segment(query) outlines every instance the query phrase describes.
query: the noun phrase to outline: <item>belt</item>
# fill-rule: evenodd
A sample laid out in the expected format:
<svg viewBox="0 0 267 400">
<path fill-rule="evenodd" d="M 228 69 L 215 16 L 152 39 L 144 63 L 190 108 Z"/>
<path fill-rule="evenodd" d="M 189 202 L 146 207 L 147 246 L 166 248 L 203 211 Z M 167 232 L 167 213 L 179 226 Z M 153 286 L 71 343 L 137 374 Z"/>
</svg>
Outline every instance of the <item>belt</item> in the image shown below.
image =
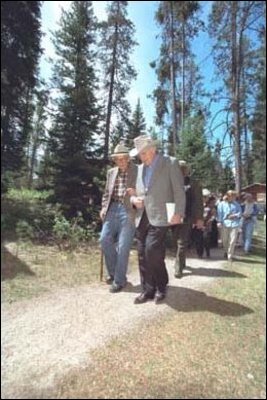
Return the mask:
<svg viewBox="0 0 267 400">
<path fill-rule="evenodd" d="M 114 203 L 124 204 L 124 200 L 122 199 L 123 200 L 115 199 L 111 199 L 111 202 Z"/>
</svg>

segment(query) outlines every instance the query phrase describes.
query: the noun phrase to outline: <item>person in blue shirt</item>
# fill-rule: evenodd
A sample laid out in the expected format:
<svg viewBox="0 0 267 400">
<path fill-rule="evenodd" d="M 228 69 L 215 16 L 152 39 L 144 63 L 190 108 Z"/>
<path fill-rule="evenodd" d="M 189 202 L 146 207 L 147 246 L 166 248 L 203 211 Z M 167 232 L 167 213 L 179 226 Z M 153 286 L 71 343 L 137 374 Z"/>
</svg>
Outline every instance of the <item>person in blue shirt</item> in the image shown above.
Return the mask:
<svg viewBox="0 0 267 400">
<path fill-rule="evenodd" d="M 242 231 L 243 241 L 244 251 L 247 255 L 250 252 L 252 243 L 252 238 L 254 229 L 257 219 L 258 209 L 256 204 L 253 200 L 253 196 L 249 193 L 246 193 L 244 197 L 246 199 L 245 200 L 241 207 L 242 211 Z"/>
<path fill-rule="evenodd" d="M 224 257 L 231 261 L 233 260 L 234 251 L 238 235 L 238 231 L 241 223 L 241 218 L 242 212 L 240 204 L 236 200 L 237 193 L 233 190 L 229 190 L 226 194 L 223 201 L 218 205 L 217 213 L 218 227 L 222 229 L 222 237 L 223 247 L 225 252 Z"/>
</svg>

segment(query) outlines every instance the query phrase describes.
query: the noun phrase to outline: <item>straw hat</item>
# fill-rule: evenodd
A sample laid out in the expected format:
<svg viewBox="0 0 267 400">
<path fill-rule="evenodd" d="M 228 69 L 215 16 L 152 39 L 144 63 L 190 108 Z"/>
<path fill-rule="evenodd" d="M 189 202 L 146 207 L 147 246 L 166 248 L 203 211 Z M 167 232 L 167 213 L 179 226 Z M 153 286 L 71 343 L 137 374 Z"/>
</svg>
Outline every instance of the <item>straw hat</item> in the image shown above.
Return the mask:
<svg viewBox="0 0 267 400">
<path fill-rule="evenodd" d="M 131 150 L 129 154 L 130 154 L 131 157 L 137 156 L 141 152 L 148 149 L 148 148 L 157 146 L 157 142 L 147 135 L 140 135 L 134 139 L 134 142 L 135 148 Z"/>
<path fill-rule="evenodd" d="M 111 154 L 112 159 L 113 158 L 117 156 L 125 155 L 129 156 L 129 149 L 123 144 L 121 143 L 117 145 L 114 150 L 113 154 Z"/>
<path fill-rule="evenodd" d="M 202 188 L 202 195 L 205 196 L 210 196 L 210 191 L 208 189 L 204 188 L 203 190 Z"/>
<path fill-rule="evenodd" d="M 179 160 L 179 164 L 181 167 L 186 166 L 188 166 L 187 162 L 184 160 Z"/>
</svg>

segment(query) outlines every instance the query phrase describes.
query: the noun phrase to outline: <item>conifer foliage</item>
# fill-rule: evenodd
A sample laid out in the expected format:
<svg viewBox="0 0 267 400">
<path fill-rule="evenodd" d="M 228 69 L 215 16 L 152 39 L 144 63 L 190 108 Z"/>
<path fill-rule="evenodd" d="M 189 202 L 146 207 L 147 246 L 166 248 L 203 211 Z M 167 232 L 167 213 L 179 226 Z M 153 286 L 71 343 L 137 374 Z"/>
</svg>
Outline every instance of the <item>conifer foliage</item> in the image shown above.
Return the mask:
<svg viewBox="0 0 267 400">
<path fill-rule="evenodd" d="M 107 8 L 108 16 L 107 20 L 101 24 L 100 56 L 103 68 L 104 92 L 106 95 L 105 134 L 104 153 L 104 157 L 108 158 L 110 140 L 111 124 L 111 120 L 112 116 L 116 115 L 117 119 L 122 121 L 127 120 L 130 110 L 129 104 L 126 98 L 127 93 L 130 88 L 131 80 L 136 77 L 136 73 L 133 67 L 130 63 L 130 56 L 136 44 L 133 38 L 134 34 L 134 25 L 127 17 L 127 1 L 111 1 Z"/>
<path fill-rule="evenodd" d="M 75 216 L 78 210 L 85 213 L 89 201 L 88 196 L 94 196 L 94 186 L 93 179 L 96 166 L 96 141 L 100 116 L 100 112 L 97 102 L 95 93 L 97 86 L 97 81 L 94 70 L 95 52 L 95 33 L 96 23 L 93 12 L 91 1 L 77 1 L 72 3 L 70 10 L 62 14 L 59 30 L 54 35 L 54 42 L 57 58 L 54 67 L 54 83 L 57 93 L 55 112 L 52 128 L 50 132 L 50 149 L 54 155 L 53 159 L 55 171 L 54 181 L 56 201 L 64 205 L 66 215 Z"/>
<path fill-rule="evenodd" d="M 25 146 L 29 132 L 27 128 L 28 121 L 27 117 L 32 91 L 36 83 L 37 67 L 39 57 L 41 53 L 40 40 L 41 36 L 40 15 L 41 1 L 2 1 L 1 4 L 1 182 L 10 171 L 18 171 L 21 167 L 23 162 Z"/>
</svg>

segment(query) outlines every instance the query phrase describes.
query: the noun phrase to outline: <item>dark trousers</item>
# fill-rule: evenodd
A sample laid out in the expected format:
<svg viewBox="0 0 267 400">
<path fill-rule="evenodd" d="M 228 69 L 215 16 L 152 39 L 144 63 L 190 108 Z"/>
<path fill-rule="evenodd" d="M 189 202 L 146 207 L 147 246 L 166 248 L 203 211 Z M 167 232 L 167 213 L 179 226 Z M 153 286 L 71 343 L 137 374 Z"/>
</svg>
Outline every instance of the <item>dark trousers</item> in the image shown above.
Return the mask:
<svg viewBox="0 0 267 400">
<path fill-rule="evenodd" d="M 217 248 L 218 246 L 218 236 L 219 234 L 217 224 L 217 219 L 213 220 L 211 224 L 210 241 L 210 248 Z"/>
<path fill-rule="evenodd" d="M 182 272 L 183 270 L 186 266 L 186 253 L 188 246 L 189 237 L 190 229 L 190 223 L 185 223 L 176 225 L 172 228 L 172 232 L 176 250 L 175 271 L 175 273 Z"/>
<path fill-rule="evenodd" d="M 195 244 L 196 250 L 199 257 L 202 257 L 205 249 L 206 253 L 206 254 L 209 258 L 210 254 L 210 242 L 211 234 L 209 230 L 204 229 L 204 231 L 200 229 L 194 228 L 193 231 L 193 240 Z"/>
<path fill-rule="evenodd" d="M 150 294 L 154 294 L 157 289 L 161 292 L 164 292 L 168 283 L 168 274 L 165 263 L 165 240 L 168 227 L 156 227 L 151 225 L 148 220 L 146 212 L 144 211 L 140 224 L 136 231 L 137 246 L 138 254 L 139 268 L 142 290 Z"/>
</svg>

